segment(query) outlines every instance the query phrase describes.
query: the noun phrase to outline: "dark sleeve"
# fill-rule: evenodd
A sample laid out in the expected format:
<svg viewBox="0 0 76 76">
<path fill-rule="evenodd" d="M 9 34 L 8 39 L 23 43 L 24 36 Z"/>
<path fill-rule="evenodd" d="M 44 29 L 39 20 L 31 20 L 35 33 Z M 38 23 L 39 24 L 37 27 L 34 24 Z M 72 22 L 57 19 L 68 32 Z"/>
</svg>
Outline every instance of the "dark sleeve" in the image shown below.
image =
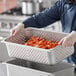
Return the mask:
<svg viewBox="0 0 76 76">
<path fill-rule="evenodd" d="M 61 1 L 57 1 L 52 7 L 50 7 L 42 12 L 39 13 L 34 15 L 27 19 L 23 21 L 23 23 L 25 26 L 26 27 L 30 27 L 41 28 L 51 24 L 59 20 L 60 20 L 60 13 Z"/>
</svg>

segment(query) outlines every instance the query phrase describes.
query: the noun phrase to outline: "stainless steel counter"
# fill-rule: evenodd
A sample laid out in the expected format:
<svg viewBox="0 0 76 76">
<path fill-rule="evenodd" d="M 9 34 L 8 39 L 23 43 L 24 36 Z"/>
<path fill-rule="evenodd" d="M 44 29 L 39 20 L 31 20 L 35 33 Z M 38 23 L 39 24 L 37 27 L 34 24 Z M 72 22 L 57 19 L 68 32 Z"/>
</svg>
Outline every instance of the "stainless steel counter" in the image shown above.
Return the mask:
<svg viewBox="0 0 76 76">
<path fill-rule="evenodd" d="M 74 71 L 73 73 L 74 69 L 74 66 L 73 68 L 72 64 L 67 63 L 63 62 L 58 64 L 54 66 L 47 65 L 38 63 L 30 62 L 18 59 L 14 59 L 16 60 L 9 61 L 8 63 L 3 62 L 5 63 L 0 64 L 0 70 L 1 74 L 0 72 L 1 75 L 0 76 L 74 76 Z"/>
<path fill-rule="evenodd" d="M 22 22 L 23 20 L 28 18 L 30 16 L 19 16 L 7 15 L 0 15 L 0 36 L 5 37 L 11 36 L 10 35 L 10 33 L 11 29 L 15 27 L 18 23 Z"/>
<path fill-rule="evenodd" d="M 0 15 L 0 36 L 5 37 L 11 36 L 10 35 L 10 30 L 16 26 L 16 25 L 29 17 L 31 16 L 20 16 L 6 15 Z M 59 22 L 57 22 L 55 23 L 50 26 L 50 25 L 44 28 L 41 29 L 51 31 L 61 32 L 62 30 L 61 23 Z"/>
<path fill-rule="evenodd" d="M 28 18 L 30 16 L 19 16 L 7 15 L 0 15 L 0 22 L 3 22 L 1 21 L 6 22 L 19 22 L 23 21 L 23 20 Z"/>
</svg>

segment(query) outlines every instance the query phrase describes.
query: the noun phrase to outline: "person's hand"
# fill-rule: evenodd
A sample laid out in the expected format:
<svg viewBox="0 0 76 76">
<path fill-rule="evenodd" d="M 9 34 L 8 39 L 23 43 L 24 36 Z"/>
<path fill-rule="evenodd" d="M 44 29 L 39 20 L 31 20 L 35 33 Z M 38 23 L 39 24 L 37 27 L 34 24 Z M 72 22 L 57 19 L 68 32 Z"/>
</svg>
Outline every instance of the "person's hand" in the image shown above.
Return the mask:
<svg viewBox="0 0 76 76">
<path fill-rule="evenodd" d="M 59 44 L 61 44 L 63 46 L 73 46 L 76 41 L 76 32 L 74 31 L 72 32 L 67 36 L 60 40 Z"/>
<path fill-rule="evenodd" d="M 14 36 L 23 29 L 24 29 L 24 24 L 20 23 L 15 27 L 13 28 L 11 32 L 12 36 Z"/>
</svg>

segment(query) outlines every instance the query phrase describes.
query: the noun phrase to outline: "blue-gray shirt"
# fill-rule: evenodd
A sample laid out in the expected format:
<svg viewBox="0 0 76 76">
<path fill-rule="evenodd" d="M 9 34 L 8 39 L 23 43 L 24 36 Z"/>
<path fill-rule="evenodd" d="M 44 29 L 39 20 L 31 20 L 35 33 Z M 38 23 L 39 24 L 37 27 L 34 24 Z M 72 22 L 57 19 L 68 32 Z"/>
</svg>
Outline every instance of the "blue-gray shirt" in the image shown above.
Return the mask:
<svg viewBox="0 0 76 76">
<path fill-rule="evenodd" d="M 24 21 L 23 22 L 26 28 L 27 27 L 34 27 L 38 28 L 45 27 L 57 21 L 61 20 L 62 26 L 63 33 L 64 32 L 68 33 L 74 30 L 75 32 L 76 30 L 76 0 L 73 4 L 69 4 L 65 1 L 67 0 L 60 0 L 58 1 L 52 6 L 45 10 L 44 11 L 32 16 L 26 20 Z M 76 64 L 76 53 L 74 53 L 72 57 L 73 60 Z"/>
<path fill-rule="evenodd" d="M 26 27 L 37 27 L 38 28 L 45 27 L 57 21 L 61 20 L 63 32 L 69 33 L 70 32 L 73 30 L 76 30 L 76 0 L 73 4 L 69 4 L 65 1 L 67 0 L 61 0 L 57 1 L 52 7 L 50 7 L 44 11 L 32 16 L 23 22 L 24 23 Z"/>
</svg>

